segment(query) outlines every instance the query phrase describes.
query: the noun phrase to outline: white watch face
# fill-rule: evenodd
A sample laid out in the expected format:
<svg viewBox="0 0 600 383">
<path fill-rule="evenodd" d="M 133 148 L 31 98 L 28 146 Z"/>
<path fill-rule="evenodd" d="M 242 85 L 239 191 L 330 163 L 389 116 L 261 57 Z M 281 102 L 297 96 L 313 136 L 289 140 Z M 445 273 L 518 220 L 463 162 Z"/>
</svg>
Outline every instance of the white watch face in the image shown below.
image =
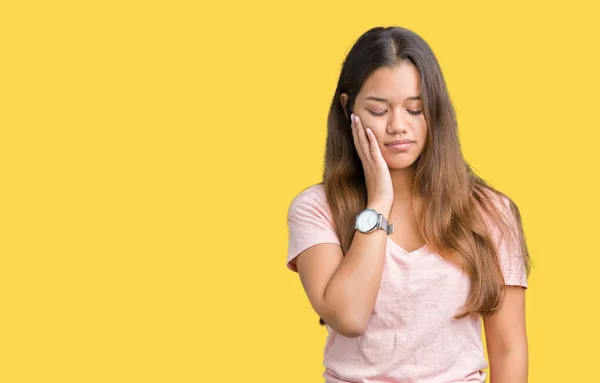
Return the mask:
<svg viewBox="0 0 600 383">
<path fill-rule="evenodd" d="M 362 232 L 366 232 L 372 230 L 376 226 L 378 219 L 378 215 L 375 211 L 371 210 L 365 210 L 358 215 L 357 221 L 357 225 L 358 229 Z"/>
</svg>

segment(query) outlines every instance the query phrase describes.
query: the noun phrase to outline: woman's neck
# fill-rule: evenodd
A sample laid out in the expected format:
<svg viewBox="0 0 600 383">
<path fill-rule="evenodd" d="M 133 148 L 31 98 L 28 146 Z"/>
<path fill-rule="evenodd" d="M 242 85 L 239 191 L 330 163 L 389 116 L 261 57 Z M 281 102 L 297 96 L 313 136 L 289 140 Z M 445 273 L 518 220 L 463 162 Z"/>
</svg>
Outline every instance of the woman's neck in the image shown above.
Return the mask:
<svg viewBox="0 0 600 383">
<path fill-rule="evenodd" d="M 412 167 L 407 168 L 390 170 L 391 177 L 394 191 L 394 199 L 395 203 L 404 204 L 412 202 L 412 187 L 414 176 L 414 171 Z"/>
</svg>

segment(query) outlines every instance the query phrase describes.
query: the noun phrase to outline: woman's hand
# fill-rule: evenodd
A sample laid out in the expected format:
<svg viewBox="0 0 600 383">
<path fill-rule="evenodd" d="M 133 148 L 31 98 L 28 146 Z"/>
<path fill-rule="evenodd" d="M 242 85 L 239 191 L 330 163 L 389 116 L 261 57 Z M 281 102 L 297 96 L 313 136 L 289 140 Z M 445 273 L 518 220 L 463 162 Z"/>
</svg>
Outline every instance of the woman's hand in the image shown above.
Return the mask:
<svg viewBox="0 0 600 383">
<path fill-rule="evenodd" d="M 355 147 L 361 160 L 363 166 L 367 188 L 368 200 L 367 206 L 375 209 L 389 219 L 389 215 L 394 199 L 393 187 L 390 172 L 375 136 L 371 129 L 363 126 L 362 122 L 357 115 L 351 114 L 351 124 Z"/>
</svg>

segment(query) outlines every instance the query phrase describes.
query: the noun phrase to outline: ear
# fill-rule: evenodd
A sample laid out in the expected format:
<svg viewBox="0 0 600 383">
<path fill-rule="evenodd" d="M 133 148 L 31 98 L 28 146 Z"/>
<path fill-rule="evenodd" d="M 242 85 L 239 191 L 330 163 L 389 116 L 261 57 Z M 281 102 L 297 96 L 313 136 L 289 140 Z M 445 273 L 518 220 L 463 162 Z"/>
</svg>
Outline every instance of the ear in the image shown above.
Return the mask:
<svg viewBox="0 0 600 383">
<path fill-rule="evenodd" d="M 348 120 L 349 118 L 349 116 L 347 106 L 348 96 L 346 93 L 342 93 L 340 97 L 340 102 L 342 106 L 344 111 L 344 114 Z"/>
</svg>

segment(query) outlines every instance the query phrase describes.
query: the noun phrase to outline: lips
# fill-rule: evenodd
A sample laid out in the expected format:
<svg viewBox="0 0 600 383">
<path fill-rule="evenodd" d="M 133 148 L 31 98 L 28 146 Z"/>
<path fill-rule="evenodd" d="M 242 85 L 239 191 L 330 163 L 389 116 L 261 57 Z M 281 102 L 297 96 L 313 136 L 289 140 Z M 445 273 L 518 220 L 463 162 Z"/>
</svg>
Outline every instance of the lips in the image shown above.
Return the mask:
<svg viewBox="0 0 600 383">
<path fill-rule="evenodd" d="M 388 146 L 399 145 L 410 144 L 415 143 L 415 141 L 409 140 L 395 140 L 397 141 L 393 141 L 386 144 Z"/>
</svg>

